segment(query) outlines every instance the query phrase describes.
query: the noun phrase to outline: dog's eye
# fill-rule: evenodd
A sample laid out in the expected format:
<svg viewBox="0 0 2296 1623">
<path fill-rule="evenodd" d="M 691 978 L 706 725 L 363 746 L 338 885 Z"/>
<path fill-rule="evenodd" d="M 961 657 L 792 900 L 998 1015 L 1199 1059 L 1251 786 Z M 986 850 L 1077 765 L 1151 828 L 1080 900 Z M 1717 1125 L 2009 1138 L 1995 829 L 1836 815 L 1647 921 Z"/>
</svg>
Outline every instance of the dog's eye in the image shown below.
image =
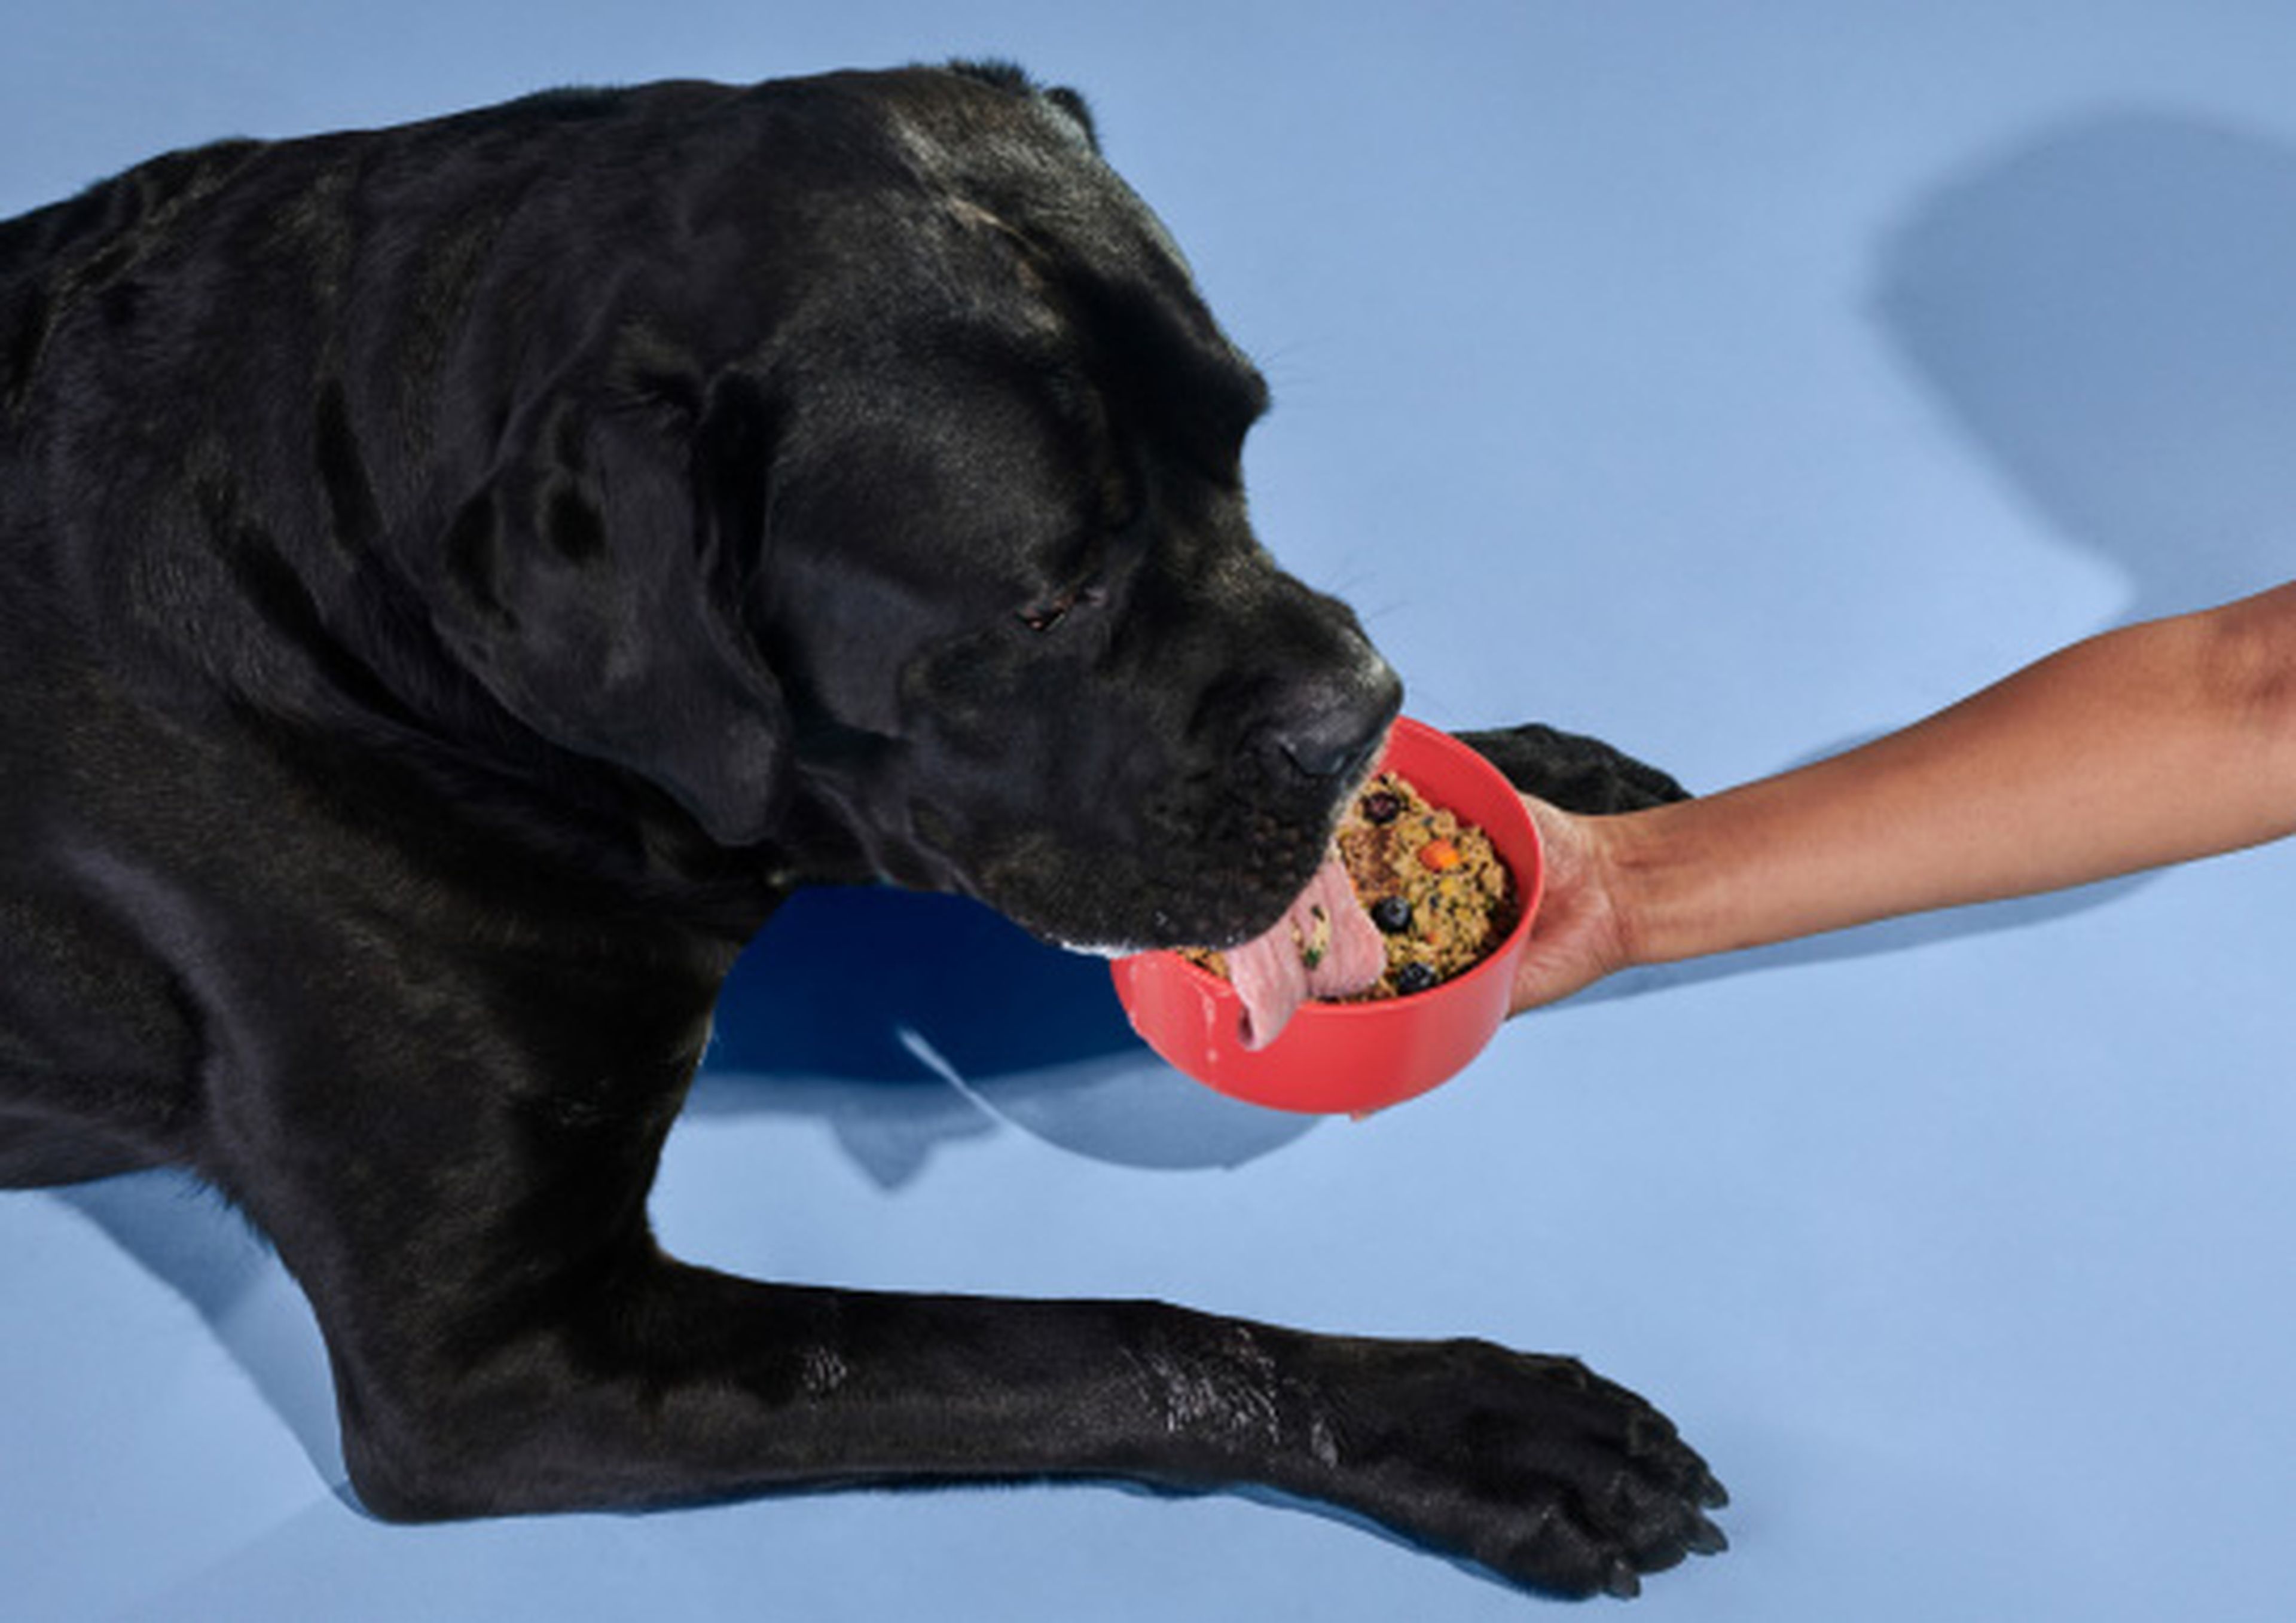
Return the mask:
<svg viewBox="0 0 2296 1623">
<path fill-rule="evenodd" d="M 1095 583 L 1071 588 L 1022 612 L 1019 619 L 1030 631 L 1040 634 L 1051 631 L 1078 608 L 1095 606 L 1105 600 L 1105 590 Z"/>
</svg>

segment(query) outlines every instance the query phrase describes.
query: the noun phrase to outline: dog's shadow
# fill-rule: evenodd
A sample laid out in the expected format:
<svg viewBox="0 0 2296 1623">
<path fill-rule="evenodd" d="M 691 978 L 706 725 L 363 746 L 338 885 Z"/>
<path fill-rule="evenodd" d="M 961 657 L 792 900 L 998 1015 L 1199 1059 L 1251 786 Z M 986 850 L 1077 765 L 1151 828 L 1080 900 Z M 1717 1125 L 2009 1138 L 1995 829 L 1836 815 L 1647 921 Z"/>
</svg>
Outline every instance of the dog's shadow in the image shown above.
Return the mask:
<svg viewBox="0 0 2296 1623">
<path fill-rule="evenodd" d="M 936 1148 L 1010 1127 L 1088 1159 L 1150 1170 L 1235 1166 L 1278 1149 L 1310 1129 L 1314 1120 L 1238 1104 L 1189 1080 L 1159 1060 L 1132 1031 L 1116 999 L 1105 962 L 1045 946 L 981 906 L 961 898 L 865 889 L 800 891 L 738 961 L 720 998 L 712 1043 L 688 1110 L 701 1118 L 742 1112 L 796 1113 L 826 1119 L 853 1161 L 882 1187 L 898 1188 L 919 1174 Z"/>
</svg>

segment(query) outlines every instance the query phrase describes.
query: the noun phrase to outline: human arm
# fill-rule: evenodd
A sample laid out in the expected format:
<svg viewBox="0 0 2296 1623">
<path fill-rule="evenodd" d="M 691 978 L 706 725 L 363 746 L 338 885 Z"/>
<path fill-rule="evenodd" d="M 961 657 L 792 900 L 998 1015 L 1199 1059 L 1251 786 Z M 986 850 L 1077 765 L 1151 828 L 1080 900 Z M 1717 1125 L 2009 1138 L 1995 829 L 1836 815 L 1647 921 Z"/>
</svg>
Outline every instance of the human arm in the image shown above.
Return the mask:
<svg viewBox="0 0 2296 1623">
<path fill-rule="evenodd" d="M 1579 818 L 1533 801 L 1551 862 L 1549 898 L 1515 987 L 1516 1010 L 1554 1001 L 1616 970 L 1776 942 L 1904 914 L 2049 890 L 2252 845 L 2296 832 L 2296 583 L 2214 610 L 2121 628 L 2080 642 L 1914 725 L 1836 757 L 1712 796 L 1607 818 Z"/>
</svg>

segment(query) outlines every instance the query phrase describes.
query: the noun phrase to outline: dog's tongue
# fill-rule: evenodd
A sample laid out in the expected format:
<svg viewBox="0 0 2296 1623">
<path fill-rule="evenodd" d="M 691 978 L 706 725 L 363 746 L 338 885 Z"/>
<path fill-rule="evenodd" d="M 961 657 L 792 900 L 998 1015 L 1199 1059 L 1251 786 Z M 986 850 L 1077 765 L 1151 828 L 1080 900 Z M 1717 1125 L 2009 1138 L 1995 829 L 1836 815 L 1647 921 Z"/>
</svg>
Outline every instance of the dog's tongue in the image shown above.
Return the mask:
<svg viewBox="0 0 2296 1623">
<path fill-rule="evenodd" d="M 1244 1045 L 1256 1051 L 1274 1042 L 1301 1003 L 1310 997 L 1342 997 L 1370 988 L 1385 971 L 1385 949 L 1381 933 L 1356 896 L 1341 862 L 1335 857 L 1327 859 L 1278 923 L 1262 936 L 1225 953 L 1228 976 L 1244 1005 Z"/>
</svg>

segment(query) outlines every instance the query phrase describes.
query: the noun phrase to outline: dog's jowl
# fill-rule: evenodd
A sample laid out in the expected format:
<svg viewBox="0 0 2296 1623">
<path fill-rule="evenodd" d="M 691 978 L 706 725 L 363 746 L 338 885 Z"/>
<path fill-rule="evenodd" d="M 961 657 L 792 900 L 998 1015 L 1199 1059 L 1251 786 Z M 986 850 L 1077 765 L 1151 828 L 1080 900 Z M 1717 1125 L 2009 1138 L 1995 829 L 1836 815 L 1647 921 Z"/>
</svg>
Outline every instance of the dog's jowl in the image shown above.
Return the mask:
<svg viewBox="0 0 2296 1623">
<path fill-rule="evenodd" d="M 1049 940 L 1105 948 L 1240 939 L 1270 922 L 1315 867 L 1336 812 L 1399 705 L 1399 685 L 1345 608 L 1279 571 L 1246 524 L 1239 450 L 1266 389 L 1206 311 L 1164 230 L 1103 162 L 1084 103 L 1001 68 L 562 94 L 384 131 L 172 154 L 0 228 L 0 1182 L 26 1186 L 173 1163 L 214 1182 L 266 1232 L 312 1301 L 329 1348 L 355 1491 L 380 1516 L 416 1519 L 683 1501 L 811 1485 L 1093 1477 L 1196 1490 L 1250 1484 L 1339 1507 L 1534 1587 L 1612 1591 L 1720 1538 L 1702 1513 L 1719 1489 L 1656 1411 L 1576 1364 L 1468 1341 L 1403 1342 L 1311 1334 L 1140 1301 L 1006 1301 L 779 1287 L 681 1265 L 652 1242 L 646 1193 L 727 967 L 780 898 L 799 884 L 877 881 L 974 895 Z M 1597 745 L 1538 730 L 1487 741 L 1528 786 L 1616 799 L 1671 790 Z"/>
</svg>

